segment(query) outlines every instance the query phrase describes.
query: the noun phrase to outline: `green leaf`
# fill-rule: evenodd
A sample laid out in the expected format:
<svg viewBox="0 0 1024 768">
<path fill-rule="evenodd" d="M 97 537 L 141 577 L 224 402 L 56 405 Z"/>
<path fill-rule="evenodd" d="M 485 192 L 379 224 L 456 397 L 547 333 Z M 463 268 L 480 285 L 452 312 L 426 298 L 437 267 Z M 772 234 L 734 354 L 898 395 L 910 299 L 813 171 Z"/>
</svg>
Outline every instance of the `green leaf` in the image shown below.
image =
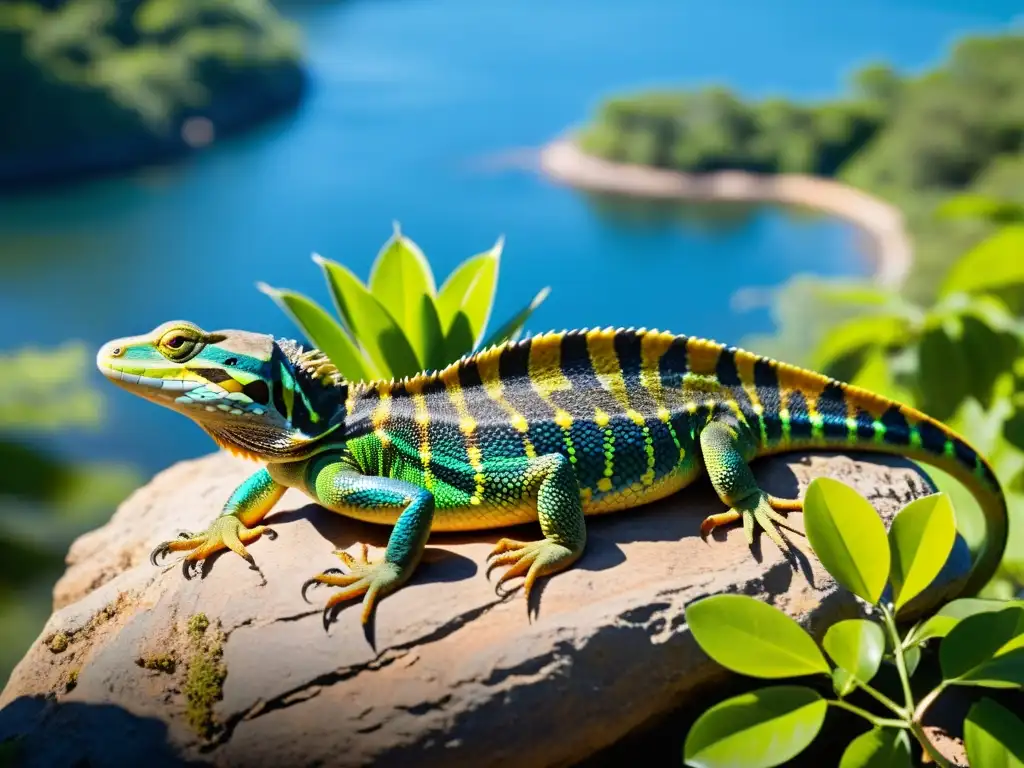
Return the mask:
<svg viewBox="0 0 1024 768">
<path fill-rule="evenodd" d="M 972 372 L 968 369 L 964 346 L 960 341 L 962 326 L 959 318 L 951 318 L 942 323 L 932 322 L 918 340 L 918 370 L 916 378 L 920 405 L 927 413 L 940 420 L 948 420 L 972 391 Z"/>
<path fill-rule="evenodd" d="M 292 291 L 277 289 L 261 282 L 256 284 L 259 290 L 272 298 L 299 328 L 311 344 L 324 353 L 347 380 L 353 382 L 366 381 L 372 378 L 369 367 L 361 352 L 333 318 L 318 304 L 301 294 Z"/>
<path fill-rule="evenodd" d="M 819 733 L 827 711 L 827 702 L 811 689 L 799 686 L 773 686 L 736 696 L 713 706 L 701 715 L 687 734 L 683 752 L 684 763 L 695 768 L 731 768 L 742 765 L 746 768 L 769 768 L 785 764 L 807 747 Z"/>
<path fill-rule="evenodd" d="M 526 322 L 539 305 L 546 299 L 550 292 L 550 287 L 544 287 L 529 304 L 512 317 L 509 321 L 490 336 L 479 348 L 485 348 L 499 344 L 506 340 L 514 340 L 518 338 Z"/>
<path fill-rule="evenodd" d="M 843 698 L 850 693 L 856 688 L 856 680 L 851 674 L 841 667 L 834 667 L 831 676 L 834 691 L 839 698 Z"/>
<path fill-rule="evenodd" d="M 445 347 L 448 354 L 453 360 L 472 353 L 475 349 L 473 332 L 470 326 L 468 317 L 459 310 L 454 319 L 445 339 Z"/>
<path fill-rule="evenodd" d="M 893 588 L 895 612 L 897 612 L 926 588 L 938 576 L 951 552 L 956 534 L 954 511 L 947 495 L 938 493 L 911 501 L 895 517 L 890 527 L 888 538 L 891 554 L 890 578 Z"/>
<path fill-rule="evenodd" d="M 835 663 L 860 681 L 866 683 L 872 679 L 878 671 L 885 648 L 885 637 L 882 628 L 874 622 L 862 619 L 850 619 L 838 622 L 830 627 L 823 638 L 822 644 L 825 650 Z"/>
<path fill-rule="evenodd" d="M 957 680 L 957 683 L 996 688 L 1019 688 L 1024 687 L 1024 647 L 1018 646 L 1012 650 L 1006 651 L 1001 650 L 992 658 Z"/>
<path fill-rule="evenodd" d="M 912 765 L 909 739 L 905 730 L 875 727 L 850 742 L 842 757 L 839 768 L 908 768 Z"/>
<path fill-rule="evenodd" d="M 1024 206 L 1017 203 L 974 193 L 968 193 L 952 197 L 936 208 L 936 215 L 940 218 L 948 219 L 967 218 L 985 220 L 997 223 L 1024 222 Z"/>
<path fill-rule="evenodd" d="M 899 344 L 907 337 L 909 330 L 909 321 L 905 316 L 884 314 L 858 316 L 834 326 L 824 337 L 813 354 L 811 368 L 821 371 L 837 360 L 870 347 L 882 347 Z"/>
<path fill-rule="evenodd" d="M 958 292 L 991 292 L 1024 283 L 1024 260 L 1019 255 L 1024 252 L 1024 224 L 1005 226 L 970 250 L 955 263 L 948 272 L 940 290 L 940 296 Z"/>
<path fill-rule="evenodd" d="M 405 334 L 419 361 L 422 368 L 434 367 L 436 361 L 445 355 L 442 348 L 444 335 L 434 302 L 436 287 L 429 263 L 419 247 L 410 239 L 404 236 L 396 221 L 393 235 L 381 249 L 371 269 L 369 288 L 372 294 L 396 321 Z"/>
<path fill-rule="evenodd" d="M 422 369 L 417 356 L 400 326 L 387 310 L 353 273 L 339 263 L 314 255 L 313 259 L 323 269 L 337 309 L 351 336 L 357 341 L 374 368 L 375 375 L 382 377 L 398 377 L 413 375 Z"/>
<path fill-rule="evenodd" d="M 979 613 L 1003 610 L 1013 604 L 1005 601 L 976 598 L 960 598 L 944 605 L 935 614 L 913 628 L 904 641 L 904 647 L 921 644 L 931 639 L 945 637 L 962 619 Z"/>
<path fill-rule="evenodd" d="M 972 705 L 964 722 L 964 739 L 969 765 L 987 768 L 1024 768 L 1024 723 L 1010 711 L 991 699 L 983 698 Z"/>
<path fill-rule="evenodd" d="M 939 653 L 940 666 L 945 680 L 971 679 L 978 682 L 981 670 L 1003 646 L 1010 642 L 1024 628 L 1024 608 L 1012 605 L 999 611 L 978 613 L 962 619 L 941 642 Z"/>
<path fill-rule="evenodd" d="M 849 486 L 829 478 L 815 478 L 807 489 L 804 507 L 804 527 L 811 546 L 825 568 L 841 586 L 872 604 L 877 603 L 885 587 L 889 575 L 890 555 L 885 527 L 872 505 Z"/>
<path fill-rule="evenodd" d="M 920 647 L 915 645 L 904 650 L 904 663 L 906 670 L 908 676 L 913 676 L 920 662 L 922 654 Z"/>
<path fill-rule="evenodd" d="M 851 385 L 867 389 L 875 393 L 900 402 L 912 402 L 912 393 L 896 379 L 891 369 L 888 357 L 881 349 L 876 349 L 865 355 L 860 368 L 850 380 Z"/>
<path fill-rule="evenodd" d="M 438 311 L 442 328 L 448 340 L 448 351 L 458 356 L 470 351 L 481 341 L 489 320 L 494 300 L 504 239 L 500 238 L 490 250 L 466 260 L 453 271 L 440 290 L 437 301 Z M 463 318 L 459 328 L 455 326 L 457 316 Z"/>
<path fill-rule="evenodd" d="M 422 345 L 422 369 L 427 370 L 439 370 L 455 359 L 458 355 L 452 357 L 448 355 L 445 338 L 442 332 L 434 299 L 430 296 L 425 294 L 420 297 L 420 321 L 411 334 Z"/>
<path fill-rule="evenodd" d="M 704 651 L 718 663 L 737 673 L 763 678 L 777 678 L 830 672 L 829 665 L 811 636 L 793 619 L 778 609 L 745 595 L 720 594 L 697 600 L 686 607 L 685 616 L 691 632 Z"/>
</svg>

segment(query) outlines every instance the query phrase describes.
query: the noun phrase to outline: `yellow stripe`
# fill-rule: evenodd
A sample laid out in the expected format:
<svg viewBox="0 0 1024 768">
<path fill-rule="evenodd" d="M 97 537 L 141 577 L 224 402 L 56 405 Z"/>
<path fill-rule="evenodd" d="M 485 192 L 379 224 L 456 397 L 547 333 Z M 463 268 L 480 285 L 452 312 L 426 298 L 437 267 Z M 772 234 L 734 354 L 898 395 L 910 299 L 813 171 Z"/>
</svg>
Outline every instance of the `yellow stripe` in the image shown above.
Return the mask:
<svg viewBox="0 0 1024 768">
<path fill-rule="evenodd" d="M 293 420 L 294 399 L 294 379 L 282 363 L 281 371 L 282 394 L 286 409 L 286 418 L 289 423 Z"/>
<path fill-rule="evenodd" d="M 391 411 L 392 397 L 390 382 L 382 382 L 378 390 L 379 399 L 378 403 L 371 414 L 371 422 L 375 433 L 383 445 L 389 445 L 391 441 L 384 428 L 389 420 Z"/>
<path fill-rule="evenodd" d="M 654 402 L 659 409 L 664 408 L 664 397 L 661 383 L 660 366 L 660 361 L 673 342 L 675 337 L 668 333 L 649 333 L 643 335 L 641 339 L 641 363 L 640 380 L 641 384 L 650 394 Z"/>
<path fill-rule="evenodd" d="M 440 377 L 445 385 L 448 396 L 459 416 L 459 427 L 464 437 L 466 450 L 470 465 L 474 471 L 475 488 L 470 500 L 471 505 L 479 505 L 483 500 L 485 476 L 482 463 L 482 454 L 477 444 L 476 423 L 469 411 L 459 379 L 457 368 L 450 368 L 442 372 Z"/>
<path fill-rule="evenodd" d="M 614 349 L 615 331 L 611 329 L 597 329 L 587 333 L 587 344 L 592 366 L 598 379 L 604 388 L 609 391 L 622 406 L 624 410 L 628 410 L 631 406 L 622 372 Z"/>
<path fill-rule="evenodd" d="M 426 399 L 422 392 L 423 381 L 411 380 L 406 386 L 414 405 L 414 419 L 419 428 L 420 434 L 420 443 L 419 454 L 424 476 L 423 478 L 424 486 L 428 491 L 433 489 L 433 479 L 429 466 L 432 457 L 429 439 L 429 425 L 430 419 L 427 409 Z"/>
<path fill-rule="evenodd" d="M 738 376 L 751 404 L 752 409 L 758 417 L 762 445 L 766 445 L 768 440 L 765 422 L 763 417 L 764 409 L 758 396 L 755 384 L 754 368 L 758 358 L 754 355 L 739 350 L 734 355 Z"/>
<path fill-rule="evenodd" d="M 608 414 L 600 408 L 595 408 L 595 422 L 602 430 L 604 438 L 603 449 L 605 460 L 605 465 L 602 478 L 597 483 L 598 491 L 607 492 L 612 489 L 612 477 L 614 473 L 614 445 L 615 439 L 614 430 L 609 427 L 610 418 Z"/>
<path fill-rule="evenodd" d="M 526 420 L 505 398 L 503 392 L 503 386 L 499 374 L 499 355 L 482 355 L 478 360 L 477 368 L 486 392 L 491 399 L 506 411 L 514 428 L 521 433 L 526 457 L 531 459 L 536 457 L 536 450 L 527 436 L 528 424 Z"/>
<path fill-rule="evenodd" d="M 637 426 L 641 427 L 642 433 L 644 437 L 645 450 L 647 458 L 647 470 L 641 477 L 641 482 L 645 485 L 649 486 L 653 484 L 655 475 L 654 471 L 655 461 L 655 452 L 652 438 L 649 429 L 643 416 L 635 410 L 631 409 L 626 414 Z"/>
<path fill-rule="evenodd" d="M 533 389 L 539 397 L 551 406 L 555 413 L 554 421 L 562 430 L 563 438 L 571 463 L 576 464 L 577 458 L 571 435 L 571 428 L 574 421 L 572 415 L 557 405 L 552 398 L 553 393 L 561 391 L 570 391 L 572 387 L 561 366 L 561 346 L 563 334 L 556 333 L 534 338 L 531 344 L 528 365 L 529 378 Z"/>
</svg>

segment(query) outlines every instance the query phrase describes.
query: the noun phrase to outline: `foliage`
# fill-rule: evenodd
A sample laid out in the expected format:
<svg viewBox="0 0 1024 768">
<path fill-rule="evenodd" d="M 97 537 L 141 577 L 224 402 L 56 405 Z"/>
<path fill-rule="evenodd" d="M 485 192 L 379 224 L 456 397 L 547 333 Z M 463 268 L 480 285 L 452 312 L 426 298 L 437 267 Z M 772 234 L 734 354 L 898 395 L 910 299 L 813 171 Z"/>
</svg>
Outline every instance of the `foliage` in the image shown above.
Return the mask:
<svg viewBox="0 0 1024 768">
<path fill-rule="evenodd" d="M 888 532 L 868 501 L 844 484 L 820 477 L 808 487 L 803 513 L 811 548 L 838 584 L 865 601 L 869 618 L 844 619 L 827 628 L 820 646 L 798 623 L 777 608 L 746 595 L 722 594 L 697 600 L 686 608 L 686 621 L 697 642 L 712 659 L 736 673 L 766 679 L 813 676 L 830 681 L 834 697 L 827 697 L 814 688 L 788 682 L 745 693 L 712 706 L 693 725 L 684 743 L 684 763 L 702 768 L 741 765 L 751 768 L 768 768 L 789 762 L 817 737 L 830 707 L 854 713 L 870 723 L 871 729 L 849 742 L 840 767 L 911 766 L 911 736 L 939 767 L 950 766 L 930 741 L 921 723 L 942 692 L 959 687 L 999 690 L 1024 688 L 1024 600 L 955 599 L 903 631 L 897 623 L 937 596 L 921 595 L 935 582 L 953 549 L 957 523 L 947 495 L 935 494 L 912 501 L 897 514 Z M 983 698 L 970 709 L 963 729 L 972 765 L 1020 764 L 1024 759 L 1024 722 L 990 698 Z M 911 684 L 922 651 L 937 643 L 941 679 L 922 697 L 915 696 Z M 902 702 L 895 701 L 872 684 L 885 662 L 895 668 L 902 688 Z M 855 691 L 864 691 L 887 712 L 882 716 L 850 702 L 847 697 Z"/>
<path fill-rule="evenodd" d="M 659 91 L 612 98 L 601 106 L 593 121 L 578 136 L 584 150 L 610 159 L 694 172 L 734 169 L 768 173 L 806 173 L 837 177 L 900 206 L 915 246 L 915 262 L 905 294 L 919 301 L 929 301 L 938 288 L 933 275 L 944 271 L 957 256 L 987 234 L 992 227 L 952 220 L 936 221 L 930 214 L 935 205 L 949 196 L 967 191 L 1012 198 L 1024 203 L 1024 83 L 1024 35 L 1018 34 L 966 38 L 954 47 L 945 63 L 922 76 L 903 77 L 884 64 L 874 64 L 854 74 L 850 96 L 823 104 L 796 104 L 776 97 L 758 102 L 742 101 L 728 89 L 715 87 L 693 92 Z"/>
<path fill-rule="evenodd" d="M 0 125 L 0 153 L 13 158 L 20 152 L 64 151 L 77 143 L 107 147 L 169 135 L 187 116 L 228 101 L 253 100 L 254 95 L 292 91 L 301 75 L 298 67 L 299 47 L 296 29 L 279 17 L 267 0 L 205 0 L 183 3 L 173 0 L 16 0 L 0 4 L 0 68 L 4 73 L 5 118 Z"/>
<path fill-rule="evenodd" d="M 914 303 L 894 292 L 870 284 L 832 283 L 810 279 L 794 281 L 775 296 L 774 307 L 779 330 L 777 338 L 745 340 L 751 347 L 812 368 L 911 405 L 943 421 L 961 433 L 989 460 L 1006 494 L 1011 515 L 1010 540 L 1002 571 L 988 593 L 1011 592 L 1015 583 L 1024 585 L 1024 322 L 1021 318 L 1024 300 L 1024 206 L 1005 199 L 971 194 L 949 198 L 932 213 L 935 220 L 971 220 L 983 218 L 995 227 L 937 278 L 938 292 L 934 304 Z M 961 513 L 961 531 L 972 546 L 980 536 L 976 506 L 957 482 L 936 470 L 939 486 L 953 496 Z"/>
<path fill-rule="evenodd" d="M 133 467 L 102 461 L 72 463 L 39 445 L 39 438 L 70 428 L 88 429 L 98 425 L 102 414 L 102 399 L 92 387 L 82 384 L 89 362 L 86 347 L 75 342 L 50 349 L 28 349 L 0 355 L 0 363 L 6 374 L 0 386 L 0 526 L 0 623 L 6 629 L 0 648 L 0 682 L 5 681 L 13 665 L 42 626 L 51 608 L 50 590 L 63 568 L 63 557 L 74 538 L 104 520 L 140 480 Z"/>
<path fill-rule="evenodd" d="M 325 309 L 304 295 L 259 283 L 260 290 L 269 295 L 298 326 L 311 343 L 328 356 L 347 380 L 353 381 L 410 376 L 424 370 L 438 370 L 474 350 L 519 337 L 528 318 L 547 296 L 550 288 L 543 288 L 530 302 L 492 334 L 486 335 L 496 290 L 503 238 L 489 250 L 463 261 L 438 290 L 429 262 L 416 244 L 402 233 L 396 222 L 393 236 L 382 247 L 373 265 L 367 285 L 341 264 L 314 254 L 313 258 L 323 271 L 341 321 L 340 325 Z"/>
</svg>

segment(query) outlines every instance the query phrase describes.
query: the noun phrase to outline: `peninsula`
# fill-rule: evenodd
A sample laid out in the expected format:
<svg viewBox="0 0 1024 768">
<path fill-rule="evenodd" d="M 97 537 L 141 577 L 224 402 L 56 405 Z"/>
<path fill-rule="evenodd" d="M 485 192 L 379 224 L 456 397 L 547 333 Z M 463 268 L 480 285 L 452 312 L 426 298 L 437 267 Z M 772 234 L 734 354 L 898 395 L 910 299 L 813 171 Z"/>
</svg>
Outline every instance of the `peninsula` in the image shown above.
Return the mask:
<svg viewBox="0 0 1024 768">
<path fill-rule="evenodd" d="M 880 63 L 853 73 L 848 94 L 826 103 L 798 103 L 779 98 L 746 100 L 725 87 L 651 91 L 607 98 L 583 128 L 543 149 L 541 166 L 553 179 L 584 188 L 625 194 L 717 200 L 767 201 L 815 208 L 854 221 L 877 242 L 878 279 L 911 300 L 926 304 L 933 300 L 939 281 L 954 261 L 993 231 L 993 224 L 943 218 L 935 213 L 946 200 L 967 192 L 1024 204 L 1024 126 L 1019 117 L 1024 106 L 1024 32 L 1018 30 L 1004 34 L 963 38 L 953 46 L 945 60 L 931 70 L 907 77 Z"/>
<path fill-rule="evenodd" d="M 872 241 L 871 252 L 876 260 L 875 280 L 884 287 L 898 289 L 906 277 L 911 265 L 911 249 L 901 213 L 896 207 L 850 186 L 830 179 L 804 174 L 761 174 L 738 170 L 724 170 L 705 173 L 691 173 L 636 164 L 615 162 L 584 152 L 573 138 L 561 138 L 543 147 L 540 156 L 541 169 L 554 180 L 592 191 L 644 197 L 729 202 L 764 202 L 815 209 L 850 221 L 862 229 Z"/>
</svg>

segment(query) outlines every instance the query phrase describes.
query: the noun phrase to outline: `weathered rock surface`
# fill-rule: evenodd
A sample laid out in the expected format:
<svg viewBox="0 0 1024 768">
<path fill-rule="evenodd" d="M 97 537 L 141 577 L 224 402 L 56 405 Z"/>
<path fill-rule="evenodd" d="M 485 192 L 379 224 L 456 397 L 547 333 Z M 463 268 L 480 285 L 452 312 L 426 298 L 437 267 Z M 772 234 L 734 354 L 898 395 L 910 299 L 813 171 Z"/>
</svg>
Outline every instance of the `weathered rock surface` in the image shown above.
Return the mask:
<svg viewBox="0 0 1024 768">
<path fill-rule="evenodd" d="M 530 621 L 521 591 L 502 602 L 485 576 L 485 557 L 500 535 L 537 538 L 537 527 L 456 536 L 435 534 L 414 580 L 379 605 L 372 634 L 364 635 L 355 603 L 325 630 L 320 609 L 327 590 L 310 590 L 311 606 L 299 596 L 303 580 L 336 563 L 332 549 L 358 550 L 360 540 L 382 548 L 389 531 L 330 514 L 290 490 L 270 519 L 279 537 L 250 546 L 267 582 L 231 552 L 214 560 L 202 578 L 184 579 L 181 567 L 152 567 L 148 551 L 182 529 L 202 530 L 254 465 L 220 454 L 172 466 L 126 501 L 106 526 L 75 541 L 55 594 L 57 611 L 0 696 L 0 742 L 18 735 L 25 765 L 170 765 L 208 763 L 227 766 L 396 765 L 555 766 L 575 763 L 686 700 L 689 693 L 725 674 L 695 644 L 684 623 L 684 606 L 703 595 L 726 591 L 752 594 L 782 608 L 815 632 L 859 608 L 827 577 L 799 534 L 788 537 L 804 555 L 796 572 L 765 536 L 752 556 L 738 525 L 704 543 L 697 532 L 703 516 L 723 509 L 706 481 L 649 508 L 589 520 L 588 552 L 574 568 L 551 579 L 540 592 L 539 615 Z M 802 493 L 813 476 L 826 475 L 849 483 L 870 499 L 887 523 L 904 504 L 934 489 L 916 467 L 901 460 L 793 455 L 759 462 L 754 469 L 766 491 L 783 497 Z M 951 569 L 964 572 L 963 552 Z"/>
</svg>

